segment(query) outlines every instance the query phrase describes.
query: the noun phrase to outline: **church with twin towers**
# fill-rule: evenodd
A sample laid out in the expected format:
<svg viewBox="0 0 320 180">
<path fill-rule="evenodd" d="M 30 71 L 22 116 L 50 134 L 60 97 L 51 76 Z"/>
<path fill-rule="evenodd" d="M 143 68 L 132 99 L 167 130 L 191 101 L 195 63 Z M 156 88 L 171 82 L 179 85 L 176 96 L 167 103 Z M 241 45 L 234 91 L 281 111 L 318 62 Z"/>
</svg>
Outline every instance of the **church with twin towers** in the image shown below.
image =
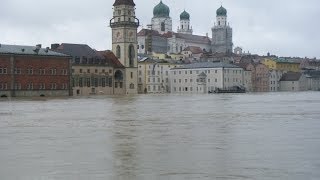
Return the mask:
<svg viewBox="0 0 320 180">
<path fill-rule="evenodd" d="M 136 16 L 134 0 L 114 0 L 113 17 L 110 21 L 110 26 L 112 30 L 112 51 L 119 60 L 124 69 L 123 73 L 116 74 L 116 80 L 124 80 L 124 82 L 120 82 L 120 86 L 122 87 L 121 83 L 123 84 L 126 94 L 136 94 L 138 91 L 138 54 L 150 54 L 154 53 L 173 54 L 179 54 L 187 48 L 195 47 L 204 52 L 215 54 L 216 53 L 221 53 L 225 54 L 232 53 L 233 46 L 232 37 L 232 30 L 227 21 L 227 10 L 221 6 L 216 12 L 216 21 L 212 28 L 212 38 L 207 35 L 194 35 L 190 15 L 185 9 L 180 15 L 180 24 L 176 32 L 173 31 L 172 26 L 172 19 L 170 16 L 170 8 L 160 0 L 159 4 L 154 7 L 151 22 L 148 29 L 141 29 L 138 33 L 138 28 L 140 24 L 139 20 Z"/>
<path fill-rule="evenodd" d="M 140 30 L 137 37 L 138 43 L 138 53 L 141 54 L 160 53 L 175 54 L 179 54 L 185 49 L 189 47 L 195 47 L 209 53 L 226 53 L 224 54 L 232 53 L 233 49 L 232 30 L 227 20 L 227 10 L 223 7 L 218 8 L 216 12 L 216 21 L 212 25 L 211 31 L 212 31 L 211 37 L 209 34 L 203 35 L 196 35 L 192 32 L 194 30 L 192 26 L 191 15 L 184 9 L 180 15 L 180 22 L 175 32 L 173 29 L 173 21 L 170 15 L 170 8 L 161 0 L 160 0 L 159 4 L 156 5 L 153 10 L 153 16 L 150 23 L 147 28 Z M 208 21 L 203 23 L 209 23 Z"/>
</svg>

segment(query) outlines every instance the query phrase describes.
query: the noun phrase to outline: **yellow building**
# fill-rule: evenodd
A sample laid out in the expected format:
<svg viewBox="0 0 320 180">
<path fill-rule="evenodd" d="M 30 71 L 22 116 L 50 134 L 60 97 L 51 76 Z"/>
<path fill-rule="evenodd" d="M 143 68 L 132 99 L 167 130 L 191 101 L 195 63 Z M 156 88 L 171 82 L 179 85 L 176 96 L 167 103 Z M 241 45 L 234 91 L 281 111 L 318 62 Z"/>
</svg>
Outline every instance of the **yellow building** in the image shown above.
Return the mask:
<svg viewBox="0 0 320 180">
<path fill-rule="evenodd" d="M 273 59 L 267 58 L 262 61 L 262 64 L 265 64 L 269 69 L 270 70 L 285 71 L 290 72 L 300 72 L 300 63 L 294 62 L 289 62 L 288 60 L 282 59 Z"/>
</svg>

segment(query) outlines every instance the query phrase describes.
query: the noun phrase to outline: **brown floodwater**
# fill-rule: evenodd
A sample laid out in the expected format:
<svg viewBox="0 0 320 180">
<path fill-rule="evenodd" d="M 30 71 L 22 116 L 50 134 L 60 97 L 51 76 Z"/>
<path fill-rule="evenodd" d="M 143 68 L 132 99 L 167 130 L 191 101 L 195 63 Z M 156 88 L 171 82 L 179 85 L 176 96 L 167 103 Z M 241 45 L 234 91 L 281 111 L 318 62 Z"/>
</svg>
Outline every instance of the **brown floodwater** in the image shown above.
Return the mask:
<svg viewBox="0 0 320 180">
<path fill-rule="evenodd" d="M 0 180 L 144 180 L 217 180 L 272 180 L 276 179 L 305 180 L 320 180 L 320 92 L 303 92 L 298 93 L 235 94 L 221 95 L 142 95 L 123 97 L 110 96 L 60 99 L 0 99 Z"/>
</svg>

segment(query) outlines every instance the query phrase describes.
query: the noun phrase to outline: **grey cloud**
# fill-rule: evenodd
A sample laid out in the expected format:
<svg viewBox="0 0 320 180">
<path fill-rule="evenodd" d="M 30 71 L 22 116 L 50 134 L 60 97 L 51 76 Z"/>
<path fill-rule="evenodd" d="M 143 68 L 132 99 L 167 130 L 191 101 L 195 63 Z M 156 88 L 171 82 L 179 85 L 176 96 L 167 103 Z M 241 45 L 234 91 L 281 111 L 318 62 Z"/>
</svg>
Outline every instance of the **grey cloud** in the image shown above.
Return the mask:
<svg viewBox="0 0 320 180">
<path fill-rule="evenodd" d="M 89 1 L 67 0 L 30 0 L 26 1 L 20 0 L 2 0 L 0 8 L 0 20 L 2 27 L 0 30 L 0 43 L 13 44 L 34 44 L 41 43 L 48 47 L 51 43 L 59 42 L 85 43 L 97 49 L 111 49 L 111 30 L 108 26 L 108 22 L 112 15 L 112 8 L 113 0 L 93 0 Z M 304 1 L 300 0 L 285 0 L 279 1 L 275 0 L 263 1 L 242 0 L 244 1 L 224 0 L 222 5 L 228 9 L 228 19 L 234 31 L 234 44 L 254 53 L 263 54 L 270 52 L 282 56 L 299 56 L 320 57 L 320 52 L 317 46 L 320 36 L 318 30 L 320 25 L 317 21 L 317 17 L 320 17 L 320 2 L 313 0 Z M 215 21 L 215 11 L 221 5 L 220 1 L 204 0 L 197 1 L 185 0 L 162 0 L 171 8 L 171 16 L 174 22 L 173 27 L 175 31 L 179 23 L 179 15 L 185 8 L 191 15 L 191 23 L 194 29 L 195 34 L 205 35 L 207 32 L 211 37 L 211 28 Z M 135 0 L 137 15 L 144 27 L 151 22 L 153 8 L 161 0 Z"/>
</svg>

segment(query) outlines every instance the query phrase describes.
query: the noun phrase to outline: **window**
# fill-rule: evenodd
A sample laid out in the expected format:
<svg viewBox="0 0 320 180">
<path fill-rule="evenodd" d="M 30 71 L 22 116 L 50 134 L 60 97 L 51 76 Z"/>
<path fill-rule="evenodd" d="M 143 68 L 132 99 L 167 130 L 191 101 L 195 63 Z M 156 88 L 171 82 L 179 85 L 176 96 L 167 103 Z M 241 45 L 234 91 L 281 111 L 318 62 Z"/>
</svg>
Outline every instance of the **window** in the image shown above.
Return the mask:
<svg viewBox="0 0 320 180">
<path fill-rule="evenodd" d="M 97 87 L 99 86 L 99 82 L 98 78 L 94 78 L 94 86 Z"/>
<path fill-rule="evenodd" d="M 139 81 L 137 82 L 142 83 L 142 78 L 139 78 Z"/>
<path fill-rule="evenodd" d="M 57 86 L 57 84 L 55 83 L 51 83 L 51 90 L 56 90 Z"/>
<path fill-rule="evenodd" d="M 3 68 L 3 74 L 7 74 L 7 68 Z"/>
<path fill-rule="evenodd" d="M 144 49 L 144 45 L 141 45 L 141 49 Z"/>
<path fill-rule="evenodd" d="M 14 85 L 14 89 L 17 90 L 21 90 L 21 84 L 19 83 L 15 83 Z"/>
<path fill-rule="evenodd" d="M 131 79 L 133 79 L 133 72 L 131 72 Z"/>
<path fill-rule="evenodd" d="M 90 73 L 90 69 L 87 69 L 87 73 Z"/>
<path fill-rule="evenodd" d="M 21 69 L 19 68 L 15 68 L 14 73 L 17 74 L 21 74 Z"/>
<path fill-rule="evenodd" d="M 29 67 L 27 70 L 27 74 L 30 75 L 34 74 L 33 73 L 33 68 Z M 5 74 L 5 73 L 4 72 L 4 74 Z"/>
<path fill-rule="evenodd" d="M 139 45 L 137 45 L 137 49 L 139 49 Z"/>
<path fill-rule="evenodd" d="M 33 90 L 33 83 L 31 82 L 27 84 L 27 89 L 29 90 Z"/>
<path fill-rule="evenodd" d="M 81 74 L 83 72 L 81 68 L 79 71 Z"/>
<path fill-rule="evenodd" d="M 135 51 L 134 46 L 131 44 L 129 47 L 129 65 L 130 67 L 134 67 L 134 65 Z"/>
<path fill-rule="evenodd" d="M 161 24 L 161 31 L 165 31 L 165 23 L 163 21 Z"/>
<path fill-rule="evenodd" d="M 40 83 L 39 86 L 39 90 L 45 90 L 45 83 Z"/>
<path fill-rule="evenodd" d="M 130 84 L 130 89 L 135 89 L 135 87 L 133 83 Z"/>
<path fill-rule="evenodd" d="M 106 87 L 108 83 L 109 86 L 110 87 L 114 86 L 112 84 L 113 82 L 112 77 L 108 77 L 110 78 L 106 78 Z"/>
<path fill-rule="evenodd" d="M 87 87 L 91 87 L 91 82 L 90 84 L 91 79 L 90 78 L 86 78 L 86 83 Z"/>
<path fill-rule="evenodd" d="M 45 69 L 39 69 L 39 74 L 41 75 L 45 75 Z"/>
<path fill-rule="evenodd" d="M 106 86 L 106 78 L 101 78 L 101 86 L 104 87 Z"/>
<path fill-rule="evenodd" d="M 119 45 L 118 45 L 116 49 L 116 56 L 117 58 L 121 58 L 121 49 Z"/>
</svg>

